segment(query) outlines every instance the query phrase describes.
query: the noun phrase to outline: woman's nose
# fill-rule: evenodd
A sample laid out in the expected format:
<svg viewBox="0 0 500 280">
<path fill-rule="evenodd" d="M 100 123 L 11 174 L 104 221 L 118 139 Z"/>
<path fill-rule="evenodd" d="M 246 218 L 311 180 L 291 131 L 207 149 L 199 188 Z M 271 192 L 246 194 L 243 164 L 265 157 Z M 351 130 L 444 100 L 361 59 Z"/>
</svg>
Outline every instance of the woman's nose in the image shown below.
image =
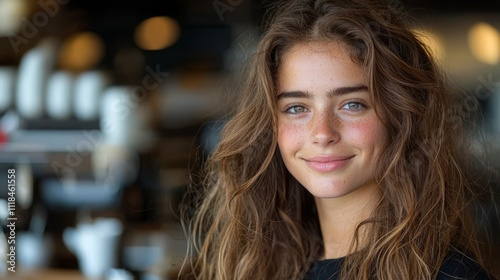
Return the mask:
<svg viewBox="0 0 500 280">
<path fill-rule="evenodd" d="M 317 114 L 316 114 L 310 122 L 310 126 L 311 136 L 313 143 L 321 145 L 325 145 L 335 143 L 340 140 L 340 135 L 339 130 L 340 122 L 337 116 L 330 112 L 322 112 Z"/>
</svg>

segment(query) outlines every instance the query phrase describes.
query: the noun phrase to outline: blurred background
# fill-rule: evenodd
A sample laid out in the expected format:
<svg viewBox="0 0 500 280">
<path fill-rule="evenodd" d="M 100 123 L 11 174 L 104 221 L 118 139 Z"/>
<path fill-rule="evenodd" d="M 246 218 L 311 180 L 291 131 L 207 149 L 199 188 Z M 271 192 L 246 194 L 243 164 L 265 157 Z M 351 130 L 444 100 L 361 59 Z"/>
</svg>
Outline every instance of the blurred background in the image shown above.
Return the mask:
<svg viewBox="0 0 500 280">
<path fill-rule="evenodd" d="M 183 258 L 186 245 L 179 222 L 179 203 L 191 176 L 196 177 L 203 159 L 217 142 L 218 132 L 238 96 L 237 85 L 261 33 L 260 24 L 265 11 L 264 0 L 178 0 L 164 1 L 142 0 L 0 0 L 0 217 L 6 237 L 0 236 L 0 249 L 8 252 L 6 239 L 11 233 L 8 218 L 16 217 L 16 274 L 8 273 L 8 279 L 81 279 L 85 276 L 110 279 L 168 279 L 168 271 Z M 484 155 L 491 165 L 478 167 L 496 173 L 500 167 L 500 0 L 455 1 L 394 0 L 389 2 L 392 8 L 399 9 L 404 6 L 417 21 L 416 29 L 435 54 L 446 71 L 456 91 L 465 93 L 464 106 L 459 113 L 466 117 L 479 113 L 484 117 L 485 142 L 489 150 Z M 487 200 L 478 205 L 477 224 L 500 247 L 500 224 L 495 204 Z M 9 170 L 15 170 L 16 203 L 9 205 L 7 183 Z M 0 274 L 9 268 L 8 259 L 0 261 Z M 497 188 L 499 182 L 493 177 L 488 183 Z M 466 101 L 479 100 L 479 105 Z"/>
</svg>

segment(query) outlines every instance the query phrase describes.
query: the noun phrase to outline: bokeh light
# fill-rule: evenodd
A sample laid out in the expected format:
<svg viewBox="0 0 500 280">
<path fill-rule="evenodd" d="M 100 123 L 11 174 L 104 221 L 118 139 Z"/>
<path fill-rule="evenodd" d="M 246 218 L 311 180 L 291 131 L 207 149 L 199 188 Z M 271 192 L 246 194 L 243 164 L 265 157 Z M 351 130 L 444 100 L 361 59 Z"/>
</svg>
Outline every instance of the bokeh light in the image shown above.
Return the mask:
<svg viewBox="0 0 500 280">
<path fill-rule="evenodd" d="M 499 62 L 500 58 L 500 36 L 498 30 L 494 27 L 487 23 L 479 22 L 470 28 L 468 35 L 468 41 L 469 47 L 474 57 L 480 61 L 486 64 L 495 65 Z"/>
<path fill-rule="evenodd" d="M 0 0 L 0 36 L 6 36 L 11 34 L 16 33 L 21 29 L 22 23 L 22 18 L 27 15 L 29 8 L 28 2 L 25 0 Z"/>
<path fill-rule="evenodd" d="M 99 64 L 105 53 L 105 46 L 101 38 L 97 34 L 90 32 L 81 32 L 73 35 L 66 40 L 65 41 L 62 46 L 59 59 L 59 64 L 61 68 L 73 71 L 82 71 L 91 69 Z"/>
<path fill-rule="evenodd" d="M 164 49 L 174 44 L 178 39 L 180 35 L 180 27 L 178 23 L 175 19 L 168 17 L 159 17 L 152 17 L 145 20 L 138 26 L 135 32 L 135 41 L 138 46 L 142 49 L 147 50 L 159 50 Z"/>
</svg>

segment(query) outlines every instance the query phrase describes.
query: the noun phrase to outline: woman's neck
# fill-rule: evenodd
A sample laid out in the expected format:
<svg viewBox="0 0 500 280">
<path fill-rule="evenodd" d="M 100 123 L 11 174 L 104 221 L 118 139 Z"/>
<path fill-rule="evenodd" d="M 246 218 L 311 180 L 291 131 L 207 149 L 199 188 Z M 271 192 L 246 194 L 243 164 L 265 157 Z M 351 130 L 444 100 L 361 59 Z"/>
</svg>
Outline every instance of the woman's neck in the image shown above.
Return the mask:
<svg viewBox="0 0 500 280">
<path fill-rule="evenodd" d="M 380 199 L 380 191 L 377 185 L 373 183 L 359 188 L 353 192 L 341 197 L 335 198 L 315 198 L 323 238 L 324 252 L 322 259 L 331 259 L 343 257 L 364 246 L 368 228 L 364 226 L 360 228 L 356 248 L 351 248 L 352 243 L 356 229 L 359 223 L 369 218 L 378 203 Z"/>
</svg>

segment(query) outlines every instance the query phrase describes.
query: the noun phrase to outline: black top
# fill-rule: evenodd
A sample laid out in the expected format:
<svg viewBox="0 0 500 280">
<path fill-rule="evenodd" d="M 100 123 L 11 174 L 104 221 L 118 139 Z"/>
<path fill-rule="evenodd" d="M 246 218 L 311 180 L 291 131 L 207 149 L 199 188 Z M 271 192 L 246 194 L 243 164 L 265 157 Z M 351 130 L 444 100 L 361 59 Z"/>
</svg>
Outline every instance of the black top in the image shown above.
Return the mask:
<svg viewBox="0 0 500 280">
<path fill-rule="evenodd" d="M 467 280 L 492 280 L 481 266 L 471 259 L 460 253 L 453 251 L 448 254 L 448 255 L 440 269 L 436 280 L 456 280 L 460 279 Z M 305 280 L 337 280 L 344 258 L 340 258 L 338 259 L 321 260 L 314 263 L 304 279 Z"/>
</svg>

